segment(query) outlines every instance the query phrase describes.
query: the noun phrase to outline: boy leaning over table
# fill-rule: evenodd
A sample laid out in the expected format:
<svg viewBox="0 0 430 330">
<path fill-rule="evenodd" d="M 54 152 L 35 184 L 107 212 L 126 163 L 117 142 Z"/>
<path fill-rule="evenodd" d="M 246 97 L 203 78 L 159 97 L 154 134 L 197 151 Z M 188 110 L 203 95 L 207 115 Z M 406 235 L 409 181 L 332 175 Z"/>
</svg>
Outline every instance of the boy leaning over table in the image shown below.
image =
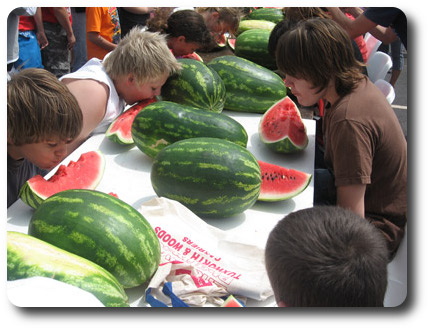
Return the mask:
<svg viewBox="0 0 430 330">
<path fill-rule="evenodd" d="M 278 69 L 285 74 L 287 84 L 302 106 L 312 105 L 323 99 L 325 103 L 323 122 L 324 156 L 325 168 L 315 168 L 314 205 L 324 204 L 335 205 L 350 209 L 376 226 L 385 237 L 391 258 L 393 258 L 403 237 L 407 219 L 407 143 L 394 112 L 382 93 L 361 71 L 362 64 L 355 60 L 350 40 L 344 29 L 333 20 L 317 18 L 301 22 L 281 36 L 276 53 Z"/>
<path fill-rule="evenodd" d="M 126 104 L 131 105 L 139 101 L 157 96 L 169 76 L 180 71 L 181 67 L 168 48 L 165 37 L 159 33 L 141 32 L 140 27 L 135 27 L 122 39 L 116 48 L 105 57 L 103 61 L 93 58 L 77 71 L 59 78 L 76 98 L 83 113 L 83 128 L 76 140 L 71 143 L 69 153 L 75 149 L 93 133 L 104 133 L 112 121 L 123 111 Z"/>
<path fill-rule="evenodd" d="M 51 73 L 46 70 L 37 68 L 27 68 L 16 74 L 12 75 L 7 84 L 7 208 L 18 199 L 19 190 L 25 182 L 36 174 L 45 175 L 65 158 L 68 146 L 79 134 L 83 126 L 82 113 L 76 99 L 62 83 Z"/>
</svg>

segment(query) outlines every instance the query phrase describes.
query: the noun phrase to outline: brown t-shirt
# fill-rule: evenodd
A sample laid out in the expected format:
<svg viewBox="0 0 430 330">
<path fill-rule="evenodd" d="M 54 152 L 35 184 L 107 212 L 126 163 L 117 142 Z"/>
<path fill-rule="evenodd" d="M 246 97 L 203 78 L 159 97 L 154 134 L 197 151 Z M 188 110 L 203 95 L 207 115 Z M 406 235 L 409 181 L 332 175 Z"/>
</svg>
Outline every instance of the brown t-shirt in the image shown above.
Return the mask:
<svg viewBox="0 0 430 330">
<path fill-rule="evenodd" d="M 324 120 L 325 160 L 329 168 L 333 170 L 336 186 L 340 186 L 356 184 L 366 184 L 365 201 L 365 212 L 367 218 L 382 230 L 389 243 L 390 252 L 396 251 L 403 236 L 407 213 L 407 144 L 398 120 L 393 110 L 377 87 L 366 78 L 358 86 L 352 93 L 342 98 L 326 110 Z"/>
</svg>

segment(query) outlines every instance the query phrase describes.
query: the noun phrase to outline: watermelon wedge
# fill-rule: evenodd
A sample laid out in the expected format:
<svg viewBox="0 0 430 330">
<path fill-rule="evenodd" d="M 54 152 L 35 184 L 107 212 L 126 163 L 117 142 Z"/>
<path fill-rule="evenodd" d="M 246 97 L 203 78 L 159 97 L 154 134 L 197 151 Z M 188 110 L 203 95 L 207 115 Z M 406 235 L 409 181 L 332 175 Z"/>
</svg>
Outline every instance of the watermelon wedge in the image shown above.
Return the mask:
<svg viewBox="0 0 430 330">
<path fill-rule="evenodd" d="M 47 180 L 40 175 L 37 175 L 28 180 L 21 188 L 19 195 L 23 202 L 35 209 L 46 199 L 52 195 L 58 192 L 70 189 L 95 189 L 99 183 L 103 175 L 105 166 L 105 159 L 100 150 L 83 153 L 76 162 L 70 161 L 68 165 L 60 165 L 55 174 Z"/>
<path fill-rule="evenodd" d="M 244 307 L 244 305 L 237 299 L 232 295 L 230 295 L 224 302 L 220 307 Z"/>
<path fill-rule="evenodd" d="M 107 138 L 115 143 L 122 145 L 131 145 L 134 143 L 131 134 L 131 126 L 134 119 L 138 112 L 148 105 L 157 101 L 156 97 L 149 99 L 141 101 L 125 111 L 114 120 L 106 131 L 105 135 Z"/>
<path fill-rule="evenodd" d="M 203 58 L 198 54 L 195 52 L 193 52 L 193 53 L 182 56 L 179 58 L 185 58 L 197 60 L 201 62 L 204 62 Z"/>
<path fill-rule="evenodd" d="M 235 49 L 236 38 L 228 38 L 227 42 L 230 48 L 234 51 Z"/>
<path fill-rule="evenodd" d="M 312 175 L 293 169 L 288 169 L 274 164 L 258 161 L 261 170 L 262 182 L 260 192 L 258 199 L 260 201 L 266 201 L 270 202 L 277 201 L 286 200 L 298 195 L 307 188 L 311 180 Z"/>
<path fill-rule="evenodd" d="M 259 124 L 259 135 L 261 140 L 267 147 L 276 152 L 283 153 L 291 153 L 304 150 L 308 144 L 308 139 L 306 127 L 303 122 L 299 110 L 294 102 L 287 96 L 277 102 L 266 111 L 262 117 Z"/>
</svg>

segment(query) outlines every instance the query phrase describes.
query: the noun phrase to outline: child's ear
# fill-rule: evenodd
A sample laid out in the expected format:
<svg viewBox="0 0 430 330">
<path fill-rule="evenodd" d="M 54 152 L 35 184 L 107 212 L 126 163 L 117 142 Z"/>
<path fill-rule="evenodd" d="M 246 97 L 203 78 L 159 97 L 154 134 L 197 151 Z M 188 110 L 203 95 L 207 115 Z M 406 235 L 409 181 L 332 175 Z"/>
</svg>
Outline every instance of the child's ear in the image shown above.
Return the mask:
<svg viewBox="0 0 430 330">
<path fill-rule="evenodd" d="M 215 11 L 216 12 L 214 12 L 211 14 L 214 20 L 218 20 L 219 18 L 219 13 Z"/>
<path fill-rule="evenodd" d="M 178 36 L 177 39 L 178 42 L 186 42 L 186 40 L 185 36 Z"/>
<path fill-rule="evenodd" d="M 127 77 L 127 84 L 130 85 L 134 84 L 135 80 L 134 76 L 131 72 Z"/>
</svg>

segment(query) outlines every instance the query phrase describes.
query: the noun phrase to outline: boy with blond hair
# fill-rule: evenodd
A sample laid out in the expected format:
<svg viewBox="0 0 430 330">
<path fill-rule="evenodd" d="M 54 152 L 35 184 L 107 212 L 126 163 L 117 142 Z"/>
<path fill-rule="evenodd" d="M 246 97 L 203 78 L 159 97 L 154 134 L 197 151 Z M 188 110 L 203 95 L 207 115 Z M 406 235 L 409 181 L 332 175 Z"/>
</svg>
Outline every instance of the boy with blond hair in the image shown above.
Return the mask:
<svg viewBox="0 0 430 330">
<path fill-rule="evenodd" d="M 180 71 L 181 67 L 168 48 L 165 37 L 159 33 L 143 32 L 136 26 L 121 41 L 115 49 L 102 60 L 94 58 L 88 61 L 82 68 L 75 72 L 64 76 L 60 79 L 76 98 L 83 113 L 83 128 L 81 134 L 73 143 L 70 152 L 80 145 L 90 134 L 105 132 L 110 123 L 123 111 L 126 104 L 131 105 L 142 100 L 152 98 L 160 94 L 160 90 L 169 76 Z"/>
<path fill-rule="evenodd" d="M 11 80 L 7 84 L 7 181 L 7 207 L 17 200 L 20 189 L 25 182 L 36 174 L 44 175 L 58 164 L 67 154 L 67 149 L 72 140 L 76 138 L 82 129 L 82 114 L 77 101 L 67 88 L 51 73 L 43 69 L 29 68 L 11 76 Z"/>
</svg>

